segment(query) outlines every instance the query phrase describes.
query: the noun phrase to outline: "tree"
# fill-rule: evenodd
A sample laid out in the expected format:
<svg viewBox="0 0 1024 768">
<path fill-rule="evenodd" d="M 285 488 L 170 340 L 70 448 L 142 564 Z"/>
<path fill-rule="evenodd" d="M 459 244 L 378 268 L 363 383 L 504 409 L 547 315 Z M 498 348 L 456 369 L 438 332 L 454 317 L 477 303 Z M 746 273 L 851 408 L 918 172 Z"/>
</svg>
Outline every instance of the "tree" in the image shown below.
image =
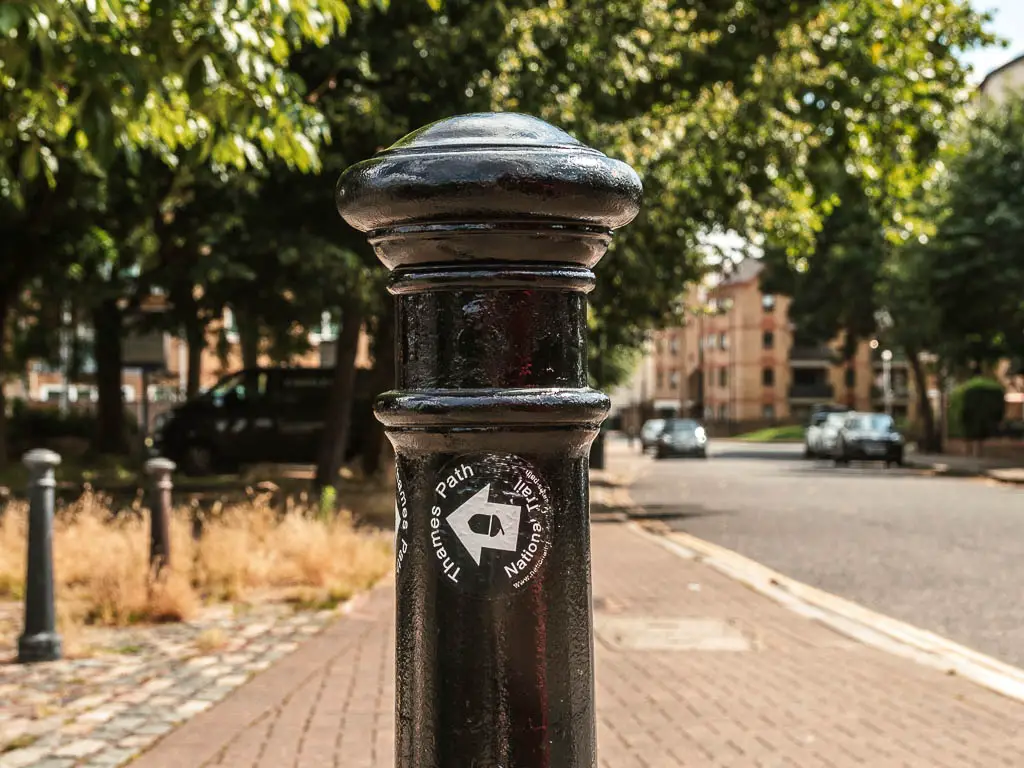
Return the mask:
<svg viewBox="0 0 1024 768">
<path fill-rule="evenodd" d="M 857 270 L 858 283 L 870 297 L 872 270 L 850 255 L 868 248 L 857 222 L 869 217 L 879 222 L 864 238 L 902 239 L 917 235 L 900 202 L 917 183 L 958 105 L 966 98 L 965 70 L 956 59 L 957 50 L 990 40 L 980 27 L 986 17 L 973 12 L 965 0 L 888 2 L 694 2 L 682 7 L 653 2 L 550 2 L 515 16 L 507 33 L 510 44 L 490 82 L 495 106 L 535 112 L 637 167 L 646 187 L 641 215 L 615 240 L 592 297 L 597 319 L 618 334 L 610 343 L 636 344 L 647 327 L 663 323 L 683 284 L 699 275 L 704 241 L 712 230 L 735 230 L 751 244 L 776 249 L 793 272 L 806 272 L 827 222 L 841 201 L 847 204 L 825 236 L 830 254 Z M 871 326 L 852 313 L 831 323 L 849 325 L 851 340 Z M 831 280 L 838 269 L 819 270 Z"/>
<path fill-rule="evenodd" d="M 958 340 L 957 361 L 981 372 L 1003 357 L 1020 357 L 1024 352 L 1024 256 L 1019 247 L 1024 238 L 1024 100 L 1014 99 L 1002 106 L 985 105 L 971 118 L 946 159 L 947 170 L 937 194 L 938 200 L 934 210 L 936 230 L 928 245 L 929 287 L 937 310 L 940 329 L 945 338 Z"/>
<path fill-rule="evenodd" d="M 67 245 L 78 238 L 53 225 L 62 218 L 76 218 L 85 200 L 70 194 L 66 177 L 102 179 L 117 161 L 124 163 L 130 176 L 138 173 L 147 155 L 158 159 L 170 170 L 205 165 L 222 172 L 262 166 L 270 156 L 306 172 L 318 168 L 316 147 L 327 135 L 327 126 L 317 108 L 304 98 L 303 85 L 288 69 L 289 56 L 303 44 L 324 45 L 349 21 L 349 6 L 342 0 L 313 0 L 301 4 L 232 2 L 212 5 L 201 0 L 141 2 L 137 0 L 56 3 L 28 0 L 0 6 L 0 59 L 4 64 L 0 85 L 0 103 L 6 118 L 0 129 L 0 234 L 15 256 L 0 263 L 0 349 L 7 345 L 3 334 L 14 297 L 31 281 L 81 267 Z M 107 343 L 120 344 L 109 304 L 104 312 Z M 118 242 L 118 259 L 126 269 L 133 252 Z M 159 207 L 141 212 L 143 218 L 158 215 L 168 201 L 161 200 Z M 104 397 L 107 413 L 121 412 Z M 116 222 L 126 211 L 118 210 L 111 218 Z"/>
</svg>

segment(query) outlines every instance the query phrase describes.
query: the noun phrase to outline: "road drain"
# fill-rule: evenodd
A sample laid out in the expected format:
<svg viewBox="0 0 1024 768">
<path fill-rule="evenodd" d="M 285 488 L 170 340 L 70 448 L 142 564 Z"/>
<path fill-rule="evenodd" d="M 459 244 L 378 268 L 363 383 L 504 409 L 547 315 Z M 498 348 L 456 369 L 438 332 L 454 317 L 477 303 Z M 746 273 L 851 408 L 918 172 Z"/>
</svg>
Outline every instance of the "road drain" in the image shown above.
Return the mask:
<svg viewBox="0 0 1024 768">
<path fill-rule="evenodd" d="M 611 649 L 621 650 L 676 651 L 714 651 L 737 652 L 753 650 L 753 642 L 739 627 L 726 621 L 710 618 L 671 618 L 612 616 L 596 614 L 594 620 L 596 638 Z"/>
</svg>

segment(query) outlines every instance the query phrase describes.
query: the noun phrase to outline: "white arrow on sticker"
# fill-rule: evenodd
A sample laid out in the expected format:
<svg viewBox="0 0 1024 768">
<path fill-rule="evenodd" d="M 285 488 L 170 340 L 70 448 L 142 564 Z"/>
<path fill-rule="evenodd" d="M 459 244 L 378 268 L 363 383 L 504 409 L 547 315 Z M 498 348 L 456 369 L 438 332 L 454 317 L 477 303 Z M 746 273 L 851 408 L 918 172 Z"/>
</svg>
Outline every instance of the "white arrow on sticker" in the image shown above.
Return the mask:
<svg viewBox="0 0 1024 768">
<path fill-rule="evenodd" d="M 445 519 L 477 565 L 480 565 L 482 550 L 486 548 L 505 551 L 516 551 L 518 541 L 521 506 L 489 502 L 490 484 L 487 484 L 473 496 L 462 504 Z M 479 533 L 470 528 L 470 521 L 477 516 L 487 516 L 486 532 Z"/>
</svg>

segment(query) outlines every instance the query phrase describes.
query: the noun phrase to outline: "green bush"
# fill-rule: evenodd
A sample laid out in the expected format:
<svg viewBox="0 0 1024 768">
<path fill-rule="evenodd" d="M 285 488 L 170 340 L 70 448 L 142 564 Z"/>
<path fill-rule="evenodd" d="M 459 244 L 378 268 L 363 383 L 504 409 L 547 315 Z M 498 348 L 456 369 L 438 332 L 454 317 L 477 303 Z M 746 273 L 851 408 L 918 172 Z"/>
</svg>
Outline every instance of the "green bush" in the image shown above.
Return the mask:
<svg viewBox="0 0 1024 768">
<path fill-rule="evenodd" d="M 41 408 L 19 407 L 13 411 L 9 424 L 9 434 L 14 439 L 23 442 L 34 442 L 66 437 L 82 438 L 91 441 L 96 433 L 96 418 L 92 413 L 72 412 L 64 416 L 52 408 Z"/>
<path fill-rule="evenodd" d="M 949 410 L 950 428 L 950 435 L 976 441 L 982 441 L 996 435 L 1004 416 L 1005 408 L 1005 394 L 1002 385 L 994 379 L 983 377 L 975 377 L 957 386 L 951 394 Z"/>
<path fill-rule="evenodd" d="M 71 410 L 67 415 L 62 415 L 55 407 L 30 407 L 19 401 L 12 410 L 8 425 L 8 433 L 11 441 L 22 446 L 32 447 L 41 442 L 58 438 L 79 438 L 93 442 L 98 432 L 97 418 L 95 412 Z M 125 425 L 127 433 L 130 438 L 138 435 L 139 426 L 136 419 L 129 413 L 125 413 Z"/>
</svg>

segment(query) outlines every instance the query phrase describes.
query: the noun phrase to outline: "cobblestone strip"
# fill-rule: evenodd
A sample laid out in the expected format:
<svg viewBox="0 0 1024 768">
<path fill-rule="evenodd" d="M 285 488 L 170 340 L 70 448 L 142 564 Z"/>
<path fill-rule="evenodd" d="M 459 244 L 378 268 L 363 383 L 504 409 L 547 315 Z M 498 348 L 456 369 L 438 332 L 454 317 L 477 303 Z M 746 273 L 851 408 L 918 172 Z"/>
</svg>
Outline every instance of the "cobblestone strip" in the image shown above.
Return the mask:
<svg viewBox="0 0 1024 768">
<path fill-rule="evenodd" d="M 372 592 L 346 616 L 294 653 L 232 694 L 216 708 L 189 721 L 132 764 L 133 768 L 206 768 L 213 765 L 228 768 L 373 768 L 392 765 L 394 719 L 393 714 L 394 683 L 393 584 L 385 584 Z"/>
<path fill-rule="evenodd" d="M 215 705 L 257 673 L 267 669 L 338 617 L 336 611 L 296 612 L 289 606 L 265 606 L 238 614 L 216 610 L 213 617 L 193 623 L 129 629 L 108 633 L 108 639 L 120 638 L 97 657 L 28 666 L 0 664 L 0 768 L 106 768 L 122 765 L 180 724 Z"/>
</svg>

